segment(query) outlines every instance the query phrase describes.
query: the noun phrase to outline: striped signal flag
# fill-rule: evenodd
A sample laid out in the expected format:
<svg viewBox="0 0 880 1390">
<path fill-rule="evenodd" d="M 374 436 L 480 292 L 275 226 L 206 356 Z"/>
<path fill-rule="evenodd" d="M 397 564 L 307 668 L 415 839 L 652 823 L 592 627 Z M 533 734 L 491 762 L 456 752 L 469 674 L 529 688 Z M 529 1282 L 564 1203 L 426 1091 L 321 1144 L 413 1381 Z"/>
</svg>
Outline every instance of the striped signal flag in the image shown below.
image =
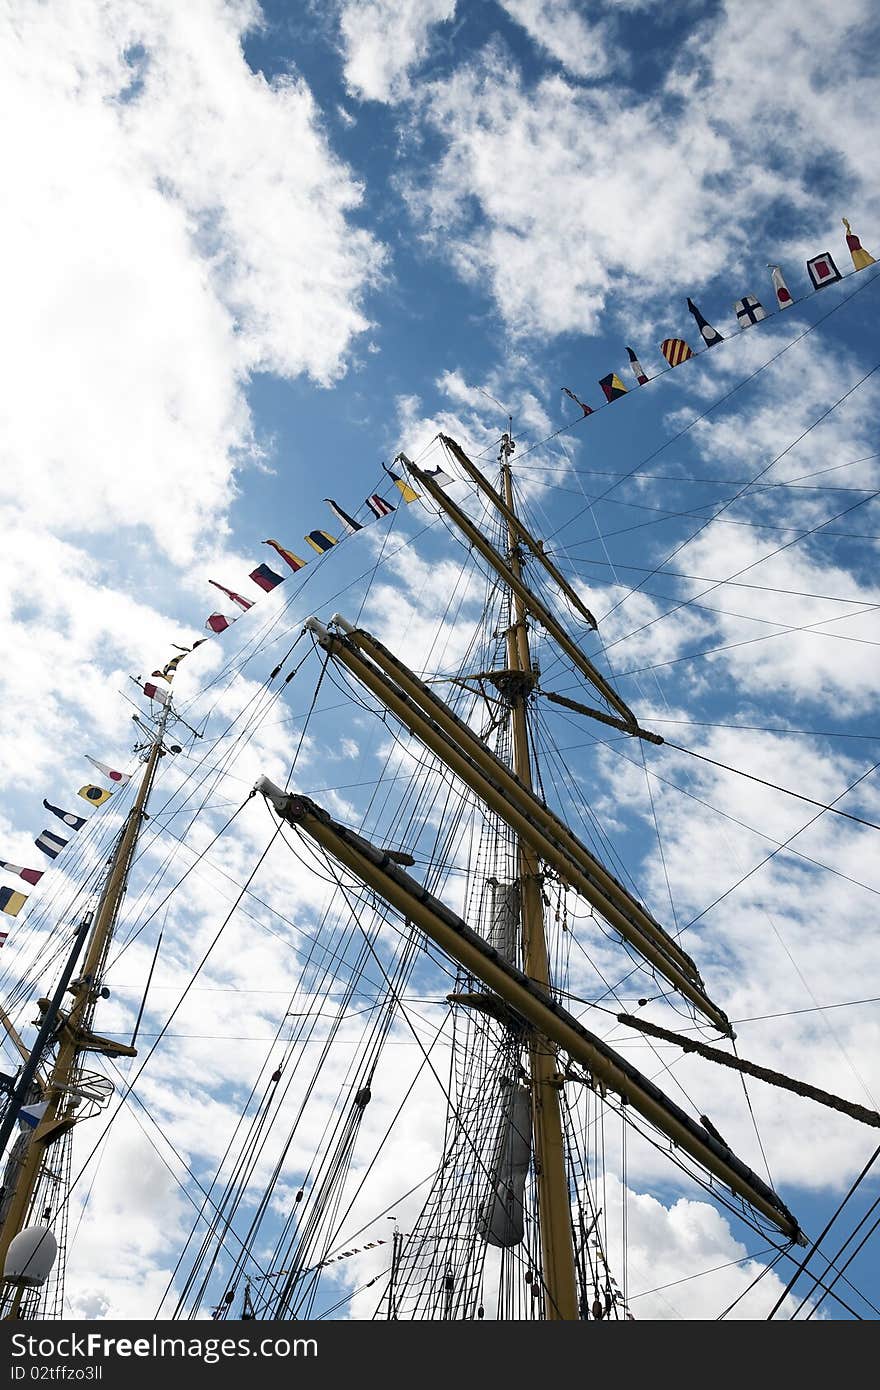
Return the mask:
<svg viewBox="0 0 880 1390">
<path fill-rule="evenodd" d="M 25 881 L 33 885 L 37 885 L 42 877 L 44 871 L 39 871 L 15 865 L 5 861 L 0 861 L 0 870 L 18 875 Z"/>
<path fill-rule="evenodd" d="M 290 567 L 294 572 L 306 566 L 307 561 L 303 559 L 290 550 L 282 546 L 275 539 L 268 539 L 263 543 L 272 547 Z"/>
<path fill-rule="evenodd" d="M 304 538 L 309 545 L 320 554 L 327 552 L 338 543 L 336 538 L 329 533 L 319 529 L 317 529 L 307 534 Z"/>
<path fill-rule="evenodd" d="M 51 859 L 55 859 L 69 842 L 61 837 L 49 831 L 44 830 L 35 840 L 36 846 Z"/>
<path fill-rule="evenodd" d="M 660 351 L 669 364 L 674 367 L 694 356 L 693 352 L 685 340 L 673 338 L 663 340 L 660 346 Z"/>
<path fill-rule="evenodd" d="M 391 504 L 377 494 L 372 494 L 366 500 L 366 504 L 378 519 L 395 512 L 396 508 Z"/>
<path fill-rule="evenodd" d="M 324 498 L 325 502 L 329 505 L 335 516 L 342 526 L 344 534 L 353 534 L 363 528 L 362 524 L 358 522 L 342 508 L 331 498 Z"/>
<path fill-rule="evenodd" d="M 631 368 L 638 384 L 641 385 L 647 384 L 649 378 L 645 373 L 632 347 L 627 346 L 627 352 Z"/>
<path fill-rule="evenodd" d="M 173 658 L 161 669 L 154 670 L 151 674 L 154 677 L 162 679 L 170 683 L 176 671 L 177 667 L 187 653 L 182 651 L 179 655 Z"/>
</svg>

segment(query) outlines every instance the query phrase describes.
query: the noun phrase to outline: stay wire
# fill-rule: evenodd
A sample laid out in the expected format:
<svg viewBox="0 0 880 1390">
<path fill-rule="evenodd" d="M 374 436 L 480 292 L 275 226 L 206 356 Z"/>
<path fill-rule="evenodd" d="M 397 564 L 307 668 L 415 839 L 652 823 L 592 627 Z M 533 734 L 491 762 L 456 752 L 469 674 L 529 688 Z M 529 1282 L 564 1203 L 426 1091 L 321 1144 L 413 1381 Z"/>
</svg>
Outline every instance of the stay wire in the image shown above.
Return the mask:
<svg viewBox="0 0 880 1390">
<path fill-rule="evenodd" d="M 868 1218 L 880 1204 L 880 1198 L 876 1198 L 846 1241 L 829 1263 L 836 1270 L 835 1277 L 823 1291 L 822 1295 L 813 1306 L 805 1320 L 811 1320 L 823 1302 L 832 1292 L 839 1279 L 844 1278 L 849 1287 L 853 1287 L 849 1280 L 845 1278 L 845 1271 L 861 1251 L 880 1225 L 880 1216 L 876 1219 L 857 1246 L 838 1271 L 836 1264 L 847 1244 L 851 1241 Z M 810 1297 L 818 1285 L 814 1284 Z M 877 1309 L 866 1299 L 875 1312 Z M 801 1301 L 801 1308 L 804 1304 L 806 1298 Z M 855 1288 L 856 1293 L 861 1292 Z"/>
<path fill-rule="evenodd" d="M 669 740 L 663 742 L 665 746 L 744 778 L 819 808 L 823 812 L 830 812 L 869 828 L 880 830 L 880 824 L 874 822 L 842 810 L 833 803 L 826 803 L 797 792 L 756 775 L 737 768 Z M 839 796 L 845 795 L 862 781 L 873 773 L 880 766 L 880 762 L 876 762 L 867 769 L 848 787 Z"/>
<path fill-rule="evenodd" d="M 880 1146 L 877 1147 L 851 1185 L 847 1193 L 838 1205 L 802 1259 L 796 1263 L 795 1271 L 767 1316 L 767 1320 L 772 1320 L 786 1298 L 818 1249 L 822 1241 L 849 1201 L 880 1156 Z"/>
<path fill-rule="evenodd" d="M 721 397 L 717 398 L 702 412 L 676 433 L 639 461 L 632 470 L 625 474 L 606 491 L 607 495 L 634 473 L 686 434 L 696 425 L 729 399 L 846 305 L 857 295 L 876 283 L 880 276 L 875 274 L 833 305 L 829 310 L 753 371 L 743 378 Z M 561 427 L 530 446 L 519 454 L 519 461 L 535 450 L 562 434 L 570 431 L 579 426 L 586 417 L 582 416 L 566 423 Z M 582 512 L 569 518 L 559 530 L 566 529 Z M 667 375 L 671 367 L 656 374 L 651 380 Z M 737 341 L 735 336 L 727 341 Z M 694 355 L 701 357 L 701 353 Z"/>
<path fill-rule="evenodd" d="M 602 617 L 603 622 L 631 596 L 639 592 L 645 583 L 661 571 L 665 565 L 695 540 L 698 536 L 718 519 L 724 511 L 747 492 L 751 484 L 747 484 L 740 489 L 701 525 L 682 541 L 631 590 L 631 595 L 619 599 Z M 880 368 L 879 362 L 866 373 L 824 411 L 802 432 L 755 475 L 753 483 L 765 474 L 803 440 L 875 374 Z M 793 540 L 779 547 L 768 555 L 736 572 L 727 578 L 736 579 L 741 574 L 797 543 L 825 525 L 846 515 L 869 502 L 880 494 L 876 491 L 835 513 L 825 521 Z M 639 632 L 677 611 L 682 603 L 650 622 L 634 630 Z M 692 597 L 697 600 L 717 588 L 719 584 L 713 584 Z M 623 637 L 608 645 L 615 645 L 627 638 Z"/>
</svg>

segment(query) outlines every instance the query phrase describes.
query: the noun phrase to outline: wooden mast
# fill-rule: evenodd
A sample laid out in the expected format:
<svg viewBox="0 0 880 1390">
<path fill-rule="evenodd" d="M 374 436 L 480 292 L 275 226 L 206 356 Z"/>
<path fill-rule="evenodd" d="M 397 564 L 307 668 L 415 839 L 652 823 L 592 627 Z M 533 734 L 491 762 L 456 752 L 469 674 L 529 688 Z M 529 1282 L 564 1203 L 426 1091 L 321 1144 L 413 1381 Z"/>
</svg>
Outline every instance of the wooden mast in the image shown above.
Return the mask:
<svg viewBox="0 0 880 1390">
<path fill-rule="evenodd" d="M 166 704 L 160 717 L 139 788 L 116 847 L 94 917 L 82 971 L 67 987 L 75 1000 L 68 1011 L 59 1010 L 56 1036 L 60 1039 L 57 1055 L 45 1083 L 46 1109 L 31 1138 L 31 1142 L 18 1174 L 0 1235 L 0 1269 L 2 1273 L 10 1242 L 28 1223 L 49 1148 L 75 1125 L 77 1098 L 75 1094 L 77 1065 L 83 1051 L 92 1051 L 115 1057 L 136 1055 L 135 1049 L 92 1033 L 91 1025 L 97 1000 L 101 995 L 101 977 L 144 813 L 159 758 L 170 706 Z M 37 1001 L 44 1013 L 49 1007 L 48 999 Z M 14 1303 L 21 1301 L 19 1289 Z"/>
<path fill-rule="evenodd" d="M 803 1241 L 796 1221 L 773 1193 L 703 1124 L 697 1125 L 648 1081 L 572 1020 L 560 1027 L 565 1012 L 551 994 L 540 871 L 542 859 L 552 863 L 563 881 L 594 902 L 599 881 L 607 897 L 599 909 L 654 964 L 726 1034 L 732 1033 L 728 1019 L 709 1001 L 695 964 L 634 899 L 600 866 L 533 792 L 527 703 L 538 682 L 530 654 L 527 621 L 532 614 L 558 642 L 561 626 L 521 581 L 524 528 L 515 513 L 510 458 L 515 445 L 507 432 L 500 453 L 503 495 L 502 517 L 506 520 L 508 553 L 502 557 L 428 473 L 405 460 L 409 471 L 495 570 L 511 595 L 510 621 L 505 633 L 507 670 L 481 673 L 499 689 L 511 711 L 513 770 L 503 767 L 467 726 L 397 658 L 368 633 L 335 614 L 332 633 L 315 617 L 304 623 L 329 655 L 336 658 L 510 826 L 515 838 L 521 909 L 523 968 L 520 973 L 421 886 L 396 867 L 386 853 L 332 822 L 327 813 L 304 797 L 283 793 L 264 777 L 256 785 L 284 819 L 304 830 L 492 991 L 533 1027 L 529 1048 L 545 1317 L 554 1320 L 577 1320 L 579 1309 L 560 1099 L 566 1076 L 583 1080 L 558 1064 L 557 1048 L 585 1067 L 592 1082 L 608 1086 L 712 1174 L 774 1223 L 790 1239 Z M 609 702 L 623 717 L 600 716 L 634 736 L 663 741 L 641 729 L 631 711 L 609 687 Z M 605 695 L 606 682 L 568 638 L 561 647 L 577 654 L 577 668 Z"/>
<path fill-rule="evenodd" d="M 544 1286 L 544 1309 L 547 1320 L 577 1320 L 579 1315 L 571 1221 L 571 1211 L 560 1105 L 561 1074 L 555 1046 L 545 1036 L 532 1032 L 529 1043 L 529 1064 L 535 1143 L 535 1161 Z M 512 590 L 512 622 L 506 633 L 508 669 L 519 674 L 511 679 L 506 691 L 511 710 L 514 771 L 530 792 L 533 787 L 526 702 L 537 680 L 531 662 L 525 605 L 518 591 Z M 550 985 L 539 860 L 532 847 L 518 838 L 517 849 L 520 895 L 523 972 L 542 986 Z M 503 492 L 508 513 L 508 564 L 518 580 L 522 579 L 519 540 L 516 524 L 510 457 L 514 446 L 510 433 L 503 435 L 500 458 Z"/>
</svg>

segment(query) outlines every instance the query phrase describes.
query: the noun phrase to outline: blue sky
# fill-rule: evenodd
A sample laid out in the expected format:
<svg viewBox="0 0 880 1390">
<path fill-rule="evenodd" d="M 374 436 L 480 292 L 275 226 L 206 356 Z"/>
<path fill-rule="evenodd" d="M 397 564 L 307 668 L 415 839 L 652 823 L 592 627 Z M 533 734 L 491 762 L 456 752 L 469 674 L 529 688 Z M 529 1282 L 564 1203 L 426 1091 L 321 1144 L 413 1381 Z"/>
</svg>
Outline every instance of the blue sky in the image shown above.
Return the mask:
<svg viewBox="0 0 880 1390">
<path fill-rule="evenodd" d="M 4 641 L 3 858 L 35 868 L 43 798 L 70 807 L 88 774 L 82 754 L 131 766 L 131 676 L 150 672 L 225 605 L 208 578 L 254 597 L 260 606 L 180 668 L 178 698 L 213 741 L 252 699 L 311 611 L 356 616 L 430 675 L 456 668 L 479 610 L 477 589 L 459 589 L 466 552 L 419 502 L 352 538 L 319 563 L 301 537 L 314 526 L 338 533 L 324 497 L 367 519 L 362 500 L 377 488 L 398 503 L 380 468 L 401 450 L 435 467 L 438 430 L 455 436 L 491 474 L 507 410 L 513 416 L 519 493 L 529 521 L 603 622 L 585 646 L 647 724 L 688 748 L 830 803 L 876 760 L 876 333 L 875 267 L 853 275 L 841 217 L 879 258 L 874 8 L 865 0 L 792 5 L 597 3 L 351 0 L 315 5 L 134 2 L 1 11 L 3 127 L 22 132 L 8 156 L 12 211 L 0 231 L 9 268 L 3 347 Z M 700 919 L 689 945 L 731 1018 L 786 1017 L 742 1026 L 742 1053 L 869 1105 L 879 1091 L 876 1003 L 877 988 L 875 831 L 807 806 L 671 749 L 641 751 L 595 740 L 596 728 L 551 711 L 543 716 L 610 844 L 661 921 Z M 751 1094 L 774 1183 L 814 1235 L 870 1153 L 870 1133 L 795 1102 Z M 367 790 L 388 750 L 341 698 L 319 705 L 298 754 L 302 790 L 330 789 L 341 818 L 383 829 Z M 639 1253 L 648 1269 L 665 1250 L 670 1281 L 746 1250 L 646 1156 L 632 1187 L 643 1201 Z M 144 1272 L 96 1282 L 85 1265 L 72 1272 L 72 1311 L 152 1315 L 173 1255 L 149 1222 L 153 1188 L 145 1181 L 131 1263 Z M 318 674 L 313 655 L 221 783 L 211 784 L 210 827 L 260 771 L 285 775 Z M 29 915 L 13 922 L 3 961 L 6 983 L 30 979 L 53 906 L 69 903 L 117 812 L 110 804 L 90 854 L 44 878 Z M 180 1045 L 147 1083 L 143 1098 L 204 1174 L 217 1155 L 174 1105 L 174 1069 L 206 1067 L 204 1048 Z M 279 1022 L 246 992 L 286 967 L 269 940 L 212 968 L 215 987 L 239 990 L 234 1020 L 249 1037 Z M 215 882 L 186 899 L 163 989 L 171 990 L 216 928 Z M 628 369 L 627 343 L 652 378 L 665 366 L 658 343 L 670 335 L 700 346 L 687 295 L 727 341 L 640 389 Z M 232 1071 L 207 1067 L 199 1103 L 216 1109 L 218 1134 L 264 1058 L 244 1048 Z M 722 1087 L 712 1119 L 756 1170 L 761 1157 L 742 1094 Z M 797 305 L 741 334 L 732 307 L 747 292 L 774 308 L 768 263 L 781 263 Z M 266 535 L 310 559 L 309 568 L 267 599 L 246 578 L 260 561 L 279 568 Z M 122 1033 L 156 938 L 145 929 L 109 1021 Z M 173 859 L 171 842 L 150 849 L 133 922 L 148 917 Z M 275 861 L 269 886 L 314 921 L 323 901 L 315 888 Z M 245 878 L 265 844 L 265 817 L 220 855 L 223 871 Z M 615 370 L 629 394 L 585 421 L 559 387 L 602 406 L 599 379 Z M 83 1257 L 94 1266 L 127 1198 L 108 1194 Z M 544 685 L 579 696 L 575 677 L 536 634 Z M 826 250 L 849 278 L 811 294 L 805 260 Z M 840 804 L 868 821 L 880 818 L 876 778 L 869 777 Z M 847 1273 L 877 1304 L 880 1279 L 871 1242 Z M 205 995 L 192 1017 L 206 1039 L 223 1029 Z M 163 773 L 182 806 L 194 765 Z M 430 1096 L 409 1143 L 431 1149 Z M 549 758 L 546 774 L 569 809 L 573 792 Z M 620 969 L 607 942 L 592 945 L 595 968 Z M 716 1316 L 714 1290 L 677 1315 Z M 764 856 L 797 832 L 796 855 Z M 121 1119 L 128 1155 L 144 1140 Z M 389 1173 L 372 1200 L 395 1195 Z M 655 1299 L 649 1316 L 675 1316 Z"/>
</svg>

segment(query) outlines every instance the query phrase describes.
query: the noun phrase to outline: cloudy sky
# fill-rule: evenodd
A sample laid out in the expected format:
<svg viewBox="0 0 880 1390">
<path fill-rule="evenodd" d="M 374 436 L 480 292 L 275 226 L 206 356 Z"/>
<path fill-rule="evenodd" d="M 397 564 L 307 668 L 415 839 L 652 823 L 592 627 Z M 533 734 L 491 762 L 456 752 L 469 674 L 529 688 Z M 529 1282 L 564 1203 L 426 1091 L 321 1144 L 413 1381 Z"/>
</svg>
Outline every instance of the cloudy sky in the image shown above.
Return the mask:
<svg viewBox="0 0 880 1390">
<path fill-rule="evenodd" d="M 210 613 L 239 613 L 209 579 L 256 601 L 253 610 L 182 663 L 176 684 L 181 754 L 165 759 L 108 982 L 103 1029 L 129 1037 L 160 930 L 165 932 L 134 1066 L 113 1073 L 119 1091 L 144 1067 L 131 1101 L 78 1134 L 66 1316 L 156 1315 L 199 1206 L 249 1096 L 262 1094 L 299 1013 L 321 996 L 314 947 L 332 913 L 330 884 L 279 842 L 265 805 L 246 796 L 260 772 L 291 783 L 368 833 L 400 833 L 413 808 L 375 791 L 381 772 L 408 787 L 415 752 L 328 679 L 300 630 L 308 614 L 356 616 L 422 671 L 447 674 L 466 660 L 486 591 L 465 550 L 421 501 L 406 507 L 381 470 L 398 452 L 439 465 L 438 430 L 454 435 L 491 473 L 500 432 L 513 416 L 518 487 L 531 524 L 602 622 L 584 645 L 650 729 L 714 761 L 606 737 L 599 726 L 541 707 L 546 788 L 696 956 L 710 992 L 737 1024 L 740 1053 L 874 1108 L 880 1099 L 876 841 L 880 802 L 876 773 L 878 371 L 875 267 L 854 275 L 841 217 L 880 258 L 875 6 L 868 0 L 656 4 L 654 0 L 191 0 L 68 0 L 36 5 L 0 0 L 0 127 L 4 132 L 0 429 L 2 700 L 0 858 L 48 870 L 33 837 L 62 827 L 41 800 L 92 817 L 7 926 L 2 983 L 25 1035 L 59 947 L 49 928 L 82 908 L 130 792 L 91 812 L 76 792 L 93 774 L 85 755 L 134 772 L 132 713 L 150 709 L 132 683 L 202 636 Z M 625 1039 L 611 1016 L 587 1007 L 583 1016 L 696 1115 L 707 1113 L 743 1159 L 775 1187 L 815 1237 L 875 1148 L 870 1130 L 799 1100 Z M 764 1244 L 644 1144 L 628 1163 L 629 1297 L 636 1317 L 715 1317 L 761 1273 Z M 416 1219 L 399 1174 L 428 1175 L 442 1137 L 442 1097 L 421 1049 L 397 1019 L 363 1139 L 369 1154 L 416 1074 L 412 1116 L 393 1136 L 341 1241 Z M 631 963 L 584 918 L 569 987 L 594 1001 Z M 817 1314 L 877 1317 L 880 1265 L 869 1239 Z M 324 497 L 371 522 L 363 500 L 377 489 L 399 508 L 320 560 L 302 539 L 314 527 L 340 534 Z M 743 333 L 733 309 L 745 293 L 776 309 L 768 264 L 780 264 L 796 304 Z M 414 1017 L 427 1048 L 442 1020 L 443 978 L 416 966 Z M 267 597 L 247 577 L 260 562 L 284 570 L 263 539 L 273 537 L 311 562 Z M 725 340 L 671 372 L 658 347 L 669 336 L 703 347 L 688 295 Z M 589 692 L 536 632 L 543 685 L 584 700 Z M 282 1216 L 321 1134 L 298 1130 L 289 1172 L 273 1197 Z M 792 1273 L 783 1259 L 733 1315 L 764 1317 Z M 833 1256 L 877 1194 L 876 1177 L 862 1184 L 823 1248 Z M 242 1191 L 234 1229 L 244 1232 L 278 1152 L 270 1144 Z M 340 1298 L 385 1268 L 376 1252 L 333 1273 Z M 440 836 L 440 784 L 407 829 L 422 847 Z M 845 279 L 813 294 L 805 261 L 827 250 Z M 625 1202 L 618 1172 L 608 1172 L 611 1253 Z M 734 766 L 812 798 L 802 802 L 722 770 Z M 599 379 L 616 371 L 629 394 L 605 409 Z M 271 1132 L 288 1132 L 296 1087 L 279 1099 Z M 327 1071 L 327 1103 L 347 1084 L 347 1061 Z M 339 995 L 353 1050 L 357 1001 Z M 637 387 L 626 345 L 654 380 Z M 337 1315 L 370 1316 L 358 1294 Z M 598 412 L 584 419 L 563 384 Z M 222 1293 L 223 1254 L 206 1299 Z M 685 1027 L 661 1001 L 653 1017 Z M 446 896 L 466 902 L 454 872 Z"/>
</svg>

